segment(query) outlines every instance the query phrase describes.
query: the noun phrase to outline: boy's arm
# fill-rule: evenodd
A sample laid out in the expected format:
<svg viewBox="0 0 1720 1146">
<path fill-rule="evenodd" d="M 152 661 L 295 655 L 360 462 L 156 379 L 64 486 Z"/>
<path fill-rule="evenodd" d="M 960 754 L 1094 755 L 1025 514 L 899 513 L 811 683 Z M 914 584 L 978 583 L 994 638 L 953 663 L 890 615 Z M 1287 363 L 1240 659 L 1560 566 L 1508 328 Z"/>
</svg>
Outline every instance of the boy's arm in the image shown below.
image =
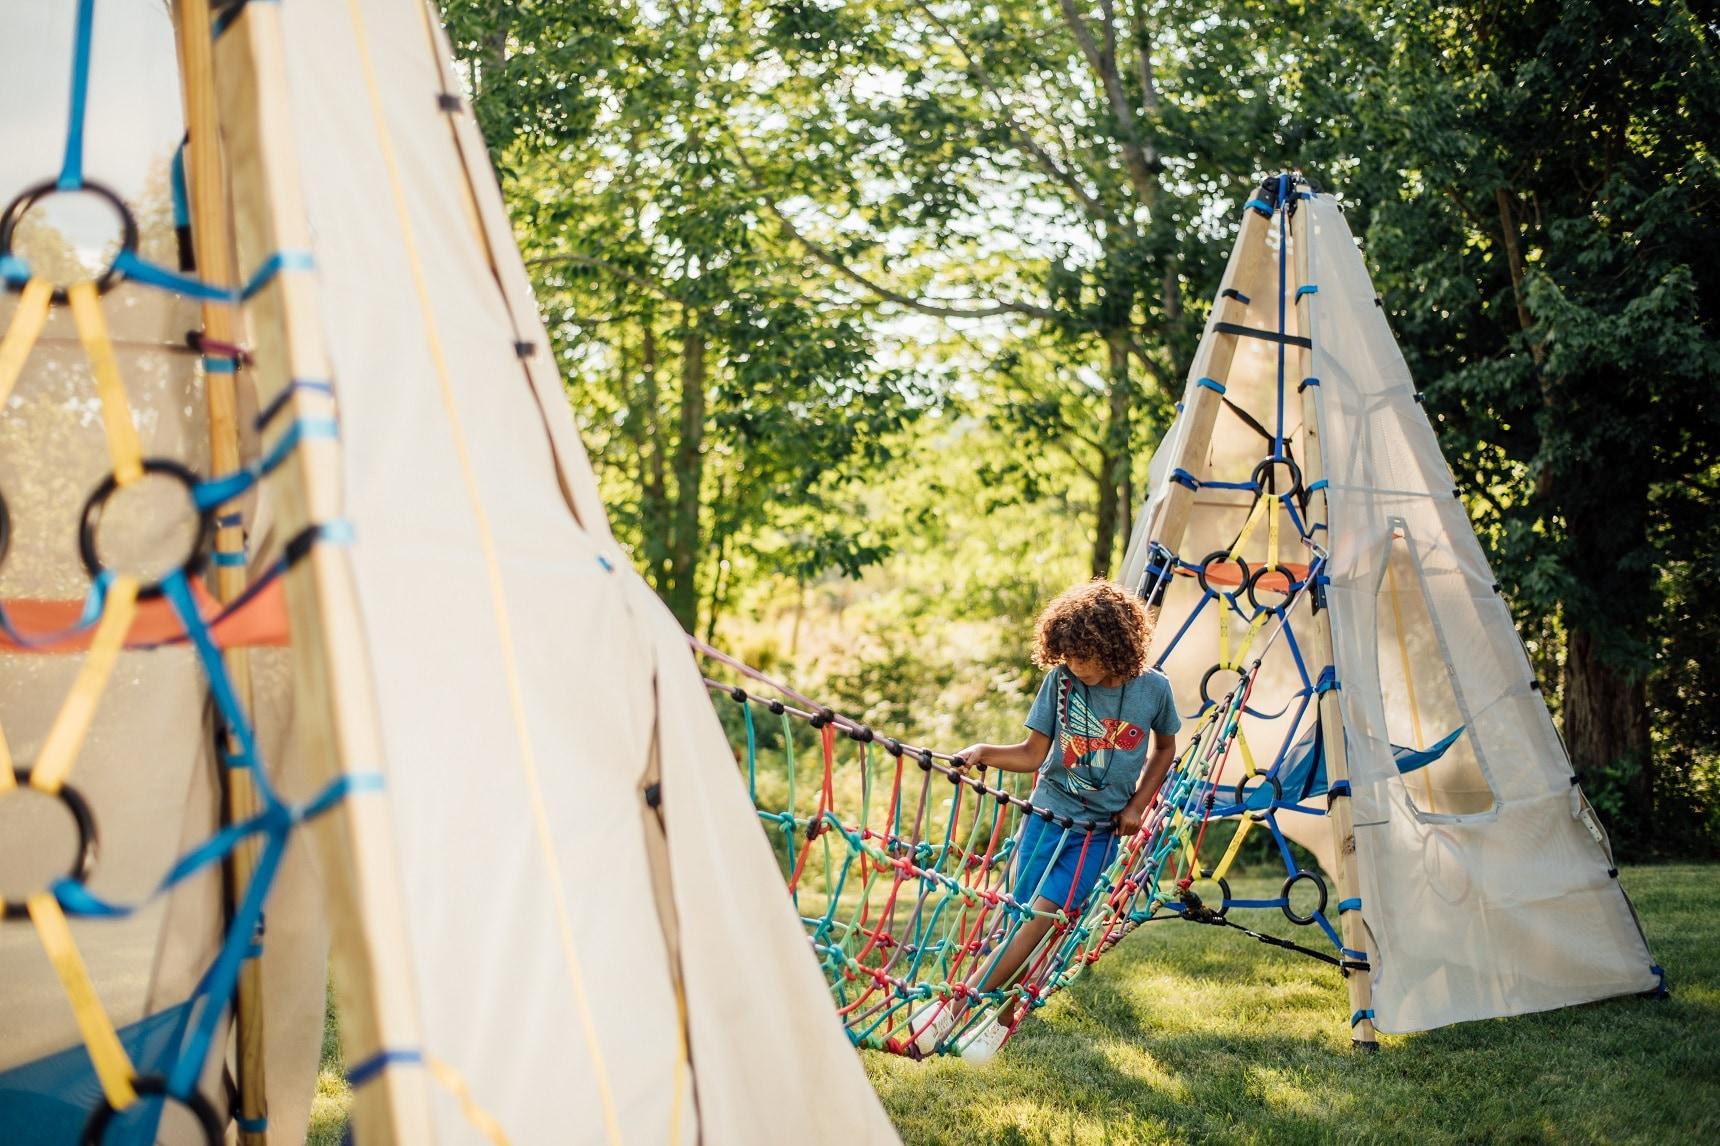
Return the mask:
<svg viewBox="0 0 1720 1146">
<path fill-rule="evenodd" d="M 1117 817 L 1118 831 L 1124 836 L 1132 835 L 1139 829 L 1147 809 L 1164 782 L 1176 754 L 1176 737 L 1154 731 L 1152 735 L 1152 749 L 1142 773 L 1135 792 Z"/>
<path fill-rule="evenodd" d="M 1019 743 L 1003 745 L 997 744 L 973 744 L 956 755 L 964 765 L 974 766 L 982 765 L 1012 772 L 1035 772 L 1044 760 L 1051 744 L 1050 738 L 1044 733 L 1030 729 L 1026 738 Z"/>
</svg>

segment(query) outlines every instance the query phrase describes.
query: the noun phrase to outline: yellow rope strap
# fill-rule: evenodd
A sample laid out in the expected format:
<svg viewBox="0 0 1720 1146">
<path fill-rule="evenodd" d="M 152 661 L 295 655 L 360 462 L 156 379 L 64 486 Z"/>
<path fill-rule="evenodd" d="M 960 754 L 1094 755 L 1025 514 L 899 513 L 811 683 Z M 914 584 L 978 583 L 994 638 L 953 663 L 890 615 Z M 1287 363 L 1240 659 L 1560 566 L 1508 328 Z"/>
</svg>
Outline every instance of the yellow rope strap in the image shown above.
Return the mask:
<svg viewBox="0 0 1720 1146">
<path fill-rule="evenodd" d="M 41 891 L 26 899 L 26 908 L 46 954 L 60 980 L 107 1101 L 116 1111 L 134 1102 L 133 1066 L 95 989 L 53 892 Z M 136 579 L 122 575 L 110 590 L 92 647 L 49 732 L 29 779 L 31 787 L 51 795 L 59 792 L 89 730 L 96 709 L 131 624 L 138 588 Z M 0 735 L 0 765 L 4 765 L 0 794 L 15 787 L 10 751 Z"/>
<path fill-rule="evenodd" d="M 1227 559 L 1233 562 L 1239 558 L 1253 532 L 1266 512 L 1270 499 L 1263 494 L 1256 499 L 1244 524 L 1228 554 Z"/>
<path fill-rule="evenodd" d="M 433 1079 L 456 1099 L 466 1120 L 494 1146 L 510 1146 L 509 1140 L 499 1122 L 476 1102 L 464 1077 L 449 1064 L 433 1056 L 426 1056 L 425 1063 Z"/>
<path fill-rule="evenodd" d="M 31 351 L 45 326 L 53 291 L 49 283 L 32 278 L 26 285 L 3 340 L 0 340 L 0 408 L 4 407 Z"/>
<path fill-rule="evenodd" d="M 63 913 L 52 892 L 44 890 L 29 897 L 26 906 L 44 949 L 61 982 L 108 1103 L 116 1110 L 124 1109 L 137 1099 L 132 1083 L 134 1068 L 97 994 L 76 946 Z"/>
<path fill-rule="evenodd" d="M 1412 664 L 1407 645 L 1403 614 L 1393 561 L 1389 556 L 1386 565 L 1388 590 L 1394 618 L 1394 626 L 1406 688 L 1411 717 L 1414 746 L 1418 751 L 1426 747 L 1412 670 Z M 1429 813 L 1436 811 L 1431 777 L 1424 767 L 1421 774 Z"/>
<path fill-rule="evenodd" d="M 29 786 L 50 796 L 60 792 L 87 736 L 135 615 L 140 582 L 134 576 L 119 575 L 108 589 L 100 621 L 88 652 L 29 773 Z M 41 891 L 26 898 L 26 909 L 45 952 L 62 985 L 106 1100 L 115 1110 L 124 1109 L 136 1100 L 133 1066 L 100 999 L 53 891 Z M 113 348 L 94 283 L 84 282 L 67 287 L 68 300 L 95 379 L 115 480 L 123 485 L 142 475 L 142 456 Z M 53 289 L 47 283 L 30 281 L 0 347 L 0 404 L 7 398 L 45 324 Z M 16 787 L 10 750 L 0 734 L 0 795 Z"/>
<path fill-rule="evenodd" d="M 88 732 L 135 615 L 139 581 L 130 575 L 119 575 L 109 589 L 103 613 L 86 658 L 51 727 L 30 774 L 30 786 L 49 794 L 57 793 L 74 762 Z"/>
<path fill-rule="evenodd" d="M 1277 497 L 1273 497 L 1268 500 L 1263 493 L 1262 499 L 1268 502 L 1268 541 L 1266 569 L 1277 571 L 1280 546 L 1280 517 L 1282 508 Z"/>
<path fill-rule="evenodd" d="M 1209 878 L 1220 879 L 1225 877 L 1237 856 L 1244 840 L 1255 822 L 1249 815 L 1244 814 L 1238 818 L 1238 824 L 1229 846 L 1223 855 L 1218 865 L 1213 870 Z"/>
<path fill-rule="evenodd" d="M 67 287 L 67 293 L 77 328 L 94 375 L 116 483 L 122 487 L 142 475 L 141 450 L 131 416 L 117 361 L 94 283 L 85 281 Z"/>
</svg>

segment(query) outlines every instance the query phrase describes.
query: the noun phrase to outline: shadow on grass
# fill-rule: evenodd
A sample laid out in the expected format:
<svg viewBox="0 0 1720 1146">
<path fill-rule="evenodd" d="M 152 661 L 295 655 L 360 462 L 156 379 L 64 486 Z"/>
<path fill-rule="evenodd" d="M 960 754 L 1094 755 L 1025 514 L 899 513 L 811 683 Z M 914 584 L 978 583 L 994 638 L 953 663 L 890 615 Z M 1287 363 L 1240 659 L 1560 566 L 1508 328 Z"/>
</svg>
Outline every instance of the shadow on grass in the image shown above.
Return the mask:
<svg viewBox="0 0 1720 1146">
<path fill-rule="evenodd" d="M 1677 980 L 1672 1000 L 1625 999 L 1384 1039 L 1380 1054 L 1352 1052 L 1343 1020 L 1348 1007 L 1341 978 L 1331 968 L 1219 932 L 1172 923 L 1142 930 L 1033 1018 L 992 1065 L 976 1069 L 946 1057 L 923 1065 L 870 1053 L 865 1065 L 907 1143 L 1121 1143 L 1165 1141 L 1694 1142 L 1720 1138 L 1720 1024 L 1716 1024 L 1720 890 L 1714 867 L 1630 871 L 1657 955 Z"/>
</svg>

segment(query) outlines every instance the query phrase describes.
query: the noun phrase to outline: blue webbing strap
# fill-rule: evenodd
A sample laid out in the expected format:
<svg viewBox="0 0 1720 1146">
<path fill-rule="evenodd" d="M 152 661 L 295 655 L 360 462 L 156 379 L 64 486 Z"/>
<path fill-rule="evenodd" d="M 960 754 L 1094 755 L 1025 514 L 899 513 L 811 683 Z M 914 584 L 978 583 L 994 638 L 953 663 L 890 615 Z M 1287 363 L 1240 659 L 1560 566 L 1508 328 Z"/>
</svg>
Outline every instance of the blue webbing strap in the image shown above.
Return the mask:
<svg viewBox="0 0 1720 1146">
<path fill-rule="evenodd" d="M 1303 296 L 1308 295 L 1317 294 L 1319 289 L 1317 285 L 1309 284 L 1305 284 L 1297 288 L 1295 295 L 1295 300 L 1299 301 Z"/>
<path fill-rule="evenodd" d="M 1245 205 L 1245 210 L 1252 209 L 1257 211 L 1264 216 L 1269 218 L 1273 212 L 1271 206 L 1264 201 L 1257 198 L 1251 198 Z"/>
<path fill-rule="evenodd" d="M 333 397 L 334 391 L 332 383 L 324 380 L 309 380 L 294 378 L 259 412 L 255 420 L 255 427 L 260 430 L 265 428 L 285 407 L 295 392 L 311 392 Z"/>
<path fill-rule="evenodd" d="M 1197 386 L 1210 389 L 1221 395 L 1226 394 L 1226 387 L 1213 379 L 1207 377 L 1203 377 L 1197 380 Z"/>
<path fill-rule="evenodd" d="M 210 302 L 229 302 L 235 299 L 232 291 L 206 282 L 191 275 L 184 274 L 147 261 L 132 250 L 124 249 L 116 256 L 112 264 L 114 269 L 132 281 L 173 292 L 199 301 Z"/>
<path fill-rule="evenodd" d="M 193 500 L 199 509 L 206 509 L 226 503 L 246 492 L 260 480 L 279 467 L 304 438 L 338 439 L 339 425 L 331 419 L 303 419 L 292 423 L 273 448 L 259 461 L 220 478 L 198 483 L 193 492 Z"/>
<path fill-rule="evenodd" d="M 415 1049 L 384 1049 L 368 1057 L 347 1071 L 346 1079 L 350 1087 L 357 1088 L 366 1084 L 392 1065 L 422 1065 L 424 1058 L 422 1052 Z"/>
<path fill-rule="evenodd" d="M 1201 483 L 1198 478 L 1184 469 L 1179 467 L 1174 469 L 1171 477 L 1172 481 L 1183 485 L 1192 490 L 1199 490 Z"/>
<path fill-rule="evenodd" d="M 1360 910 L 1362 906 L 1362 902 L 1359 896 L 1340 900 L 1337 906 L 1340 915 L 1346 912 L 1351 911 Z"/>
<path fill-rule="evenodd" d="M 1351 1017 L 1351 1024 L 1352 1028 L 1358 1025 L 1364 1019 L 1371 1021 L 1375 1018 L 1375 1012 L 1371 1009 L 1363 1009 L 1355 1012 Z"/>
<path fill-rule="evenodd" d="M 268 257 L 241 289 L 235 290 L 208 283 L 194 276 L 180 273 L 145 260 L 134 251 L 127 249 L 121 251 L 112 264 L 114 269 L 132 281 L 170 291 L 199 301 L 236 303 L 248 300 L 263 289 L 282 271 L 313 269 L 314 263 L 310 253 L 302 251 L 279 251 Z"/>
<path fill-rule="evenodd" d="M 195 1089 L 228 1001 L 232 996 L 247 949 L 285 849 L 287 827 L 270 832 L 222 948 L 208 975 L 208 993 L 194 1028 L 181 1048 L 168 1077 L 169 1094 L 183 1098 Z"/>
<path fill-rule="evenodd" d="M 277 251 L 264 261 L 248 280 L 238 296 L 242 300 L 248 300 L 267 286 L 274 277 L 284 271 L 295 271 L 310 270 L 314 268 L 314 261 L 309 251 Z"/>
<path fill-rule="evenodd" d="M 1279 233 L 1280 245 L 1278 254 L 1279 270 L 1278 330 L 1276 393 L 1276 423 L 1273 444 L 1274 455 L 1284 455 L 1285 429 L 1285 404 L 1287 313 L 1285 290 L 1287 283 L 1289 242 L 1287 233 L 1289 181 L 1287 173 L 1281 173 L 1278 179 L 1278 202 L 1287 208 L 1279 215 Z"/>
<path fill-rule="evenodd" d="M 1326 692 L 1341 689 L 1341 683 L 1337 680 L 1334 666 L 1326 666 L 1321 673 L 1316 686 L 1316 694 L 1322 694 Z"/>
<path fill-rule="evenodd" d="M 239 756 L 251 764 L 258 762 L 254 733 L 233 688 L 223 657 L 200 613 L 183 570 L 176 570 L 162 581 L 164 593 L 175 609 L 202 662 L 217 709 L 229 732 L 240 744 Z M 281 805 L 262 770 L 253 768 L 256 786 L 268 809 Z"/>
<path fill-rule="evenodd" d="M 170 170 L 173 219 L 175 229 L 182 229 L 190 226 L 190 213 L 185 164 L 186 143 L 182 141 L 174 152 Z"/>
<path fill-rule="evenodd" d="M 315 819 L 350 794 L 383 790 L 384 778 L 378 773 L 349 773 L 336 778 L 309 801 L 295 808 L 280 803 L 240 822 L 226 826 L 179 858 L 145 898 L 131 902 L 117 902 L 96 895 L 80 882 L 63 876 L 50 886 L 65 912 L 74 917 L 125 919 L 150 906 L 185 881 L 228 857 L 245 840 L 257 834 L 283 835 L 299 823 Z"/>
<path fill-rule="evenodd" d="M 64 191 L 76 190 L 83 186 L 83 162 L 84 128 L 93 33 L 94 0 L 79 0 L 77 15 L 67 136 L 62 168 L 57 181 L 58 189 Z"/>
</svg>

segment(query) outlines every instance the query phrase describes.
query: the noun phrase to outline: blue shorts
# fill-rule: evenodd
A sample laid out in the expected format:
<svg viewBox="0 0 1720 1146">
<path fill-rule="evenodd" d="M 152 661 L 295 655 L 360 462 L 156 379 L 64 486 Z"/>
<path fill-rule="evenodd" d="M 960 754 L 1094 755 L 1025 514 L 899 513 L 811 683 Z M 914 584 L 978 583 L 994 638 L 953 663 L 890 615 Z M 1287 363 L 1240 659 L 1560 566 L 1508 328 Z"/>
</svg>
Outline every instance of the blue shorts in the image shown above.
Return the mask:
<svg viewBox="0 0 1720 1146">
<path fill-rule="evenodd" d="M 1050 900 L 1066 911 L 1079 909 L 1103 873 L 1117 855 L 1116 835 L 1110 828 L 1098 828 L 1089 833 L 1072 829 L 1068 831 L 1035 815 L 1029 815 L 1025 820 L 1019 837 L 1012 894 L 1018 903 L 1028 907 L 1037 896 Z"/>
</svg>

